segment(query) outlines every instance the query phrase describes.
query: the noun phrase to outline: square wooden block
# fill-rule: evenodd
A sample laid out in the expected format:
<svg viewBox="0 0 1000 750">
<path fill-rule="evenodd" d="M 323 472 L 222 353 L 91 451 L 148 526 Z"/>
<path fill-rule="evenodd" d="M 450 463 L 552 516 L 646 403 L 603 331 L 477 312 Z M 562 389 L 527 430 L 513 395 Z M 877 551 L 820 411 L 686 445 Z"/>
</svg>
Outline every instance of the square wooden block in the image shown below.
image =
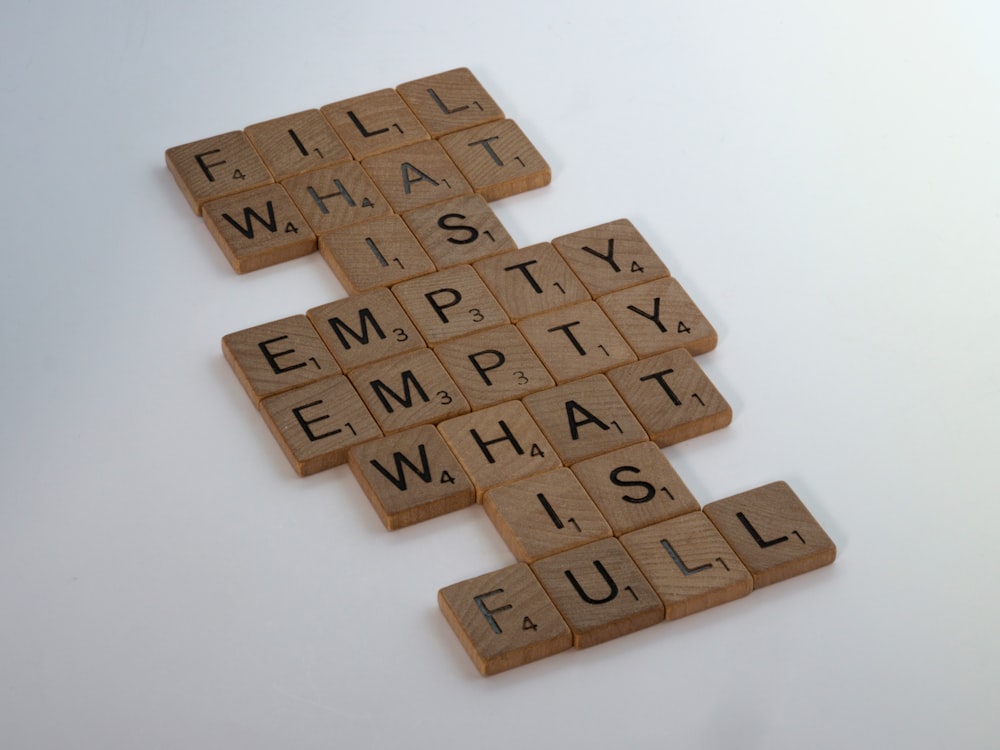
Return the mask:
<svg viewBox="0 0 1000 750">
<path fill-rule="evenodd" d="M 568 468 L 561 468 L 487 491 L 483 499 L 483 506 L 507 545 L 518 561 L 530 563 L 544 557 L 611 536 L 613 531 L 588 494 Z"/>
<path fill-rule="evenodd" d="M 354 445 L 381 437 L 382 433 L 362 401 L 346 377 L 342 375 L 333 376 L 265 399 L 260 403 L 262 416 L 294 469 L 301 477 L 346 463 L 348 449 Z"/>
<path fill-rule="evenodd" d="M 396 283 L 435 271 L 436 267 L 399 215 L 389 214 L 321 234 L 318 244 L 321 254 L 349 294 L 355 294 L 381 287 L 388 287 Z"/>
<path fill-rule="evenodd" d="M 632 444 L 647 441 L 649 438 L 637 419 L 605 376 L 597 375 L 529 395 L 522 402 L 555 449 L 563 462 L 567 465 Z"/>
<path fill-rule="evenodd" d="M 674 620 L 748 595 L 753 589 L 752 576 L 703 512 L 697 511 L 623 535 L 621 542 L 664 603 L 666 620 Z"/>
<path fill-rule="evenodd" d="M 317 234 L 329 232 L 345 226 L 392 213 L 391 207 L 359 164 L 352 161 L 286 178 L 281 182 L 308 223 Z"/>
<path fill-rule="evenodd" d="M 550 243 L 540 243 L 476 262 L 473 266 L 514 322 L 540 313 L 590 300 L 590 294 Z"/>
<path fill-rule="evenodd" d="M 429 345 L 433 346 L 450 339 L 482 331 L 509 323 L 509 320 L 501 307 L 471 266 L 457 266 L 400 283 L 392 287 L 392 291 Z"/>
<path fill-rule="evenodd" d="M 595 298 L 622 289 L 669 275 L 669 271 L 653 249 L 628 219 L 620 219 L 552 239 L 552 243 Z"/>
<path fill-rule="evenodd" d="M 317 249 L 317 237 L 280 184 L 271 184 L 208 202 L 202 205 L 202 215 L 207 227 L 236 273 L 245 273 L 310 254 Z"/>
<path fill-rule="evenodd" d="M 275 179 L 280 180 L 296 174 L 352 160 L 351 154 L 318 109 L 313 109 L 280 117 L 246 127 L 244 132 Z"/>
<path fill-rule="evenodd" d="M 664 621 L 664 608 L 660 599 L 617 539 L 609 537 L 538 561 L 531 565 L 532 570 L 572 630 L 575 648 L 586 648 Z"/>
<path fill-rule="evenodd" d="M 166 165 L 195 214 L 199 215 L 205 202 L 273 183 L 274 179 L 245 135 L 238 130 L 167 149 L 165 153 Z"/>
<path fill-rule="evenodd" d="M 660 448 L 651 442 L 643 442 L 573 464 L 572 470 L 609 522 L 616 536 L 700 509 L 699 503 L 681 479 Z"/>
<path fill-rule="evenodd" d="M 361 164 L 396 212 L 400 213 L 473 192 L 465 178 L 437 141 L 425 141 L 364 159 Z"/>
<path fill-rule="evenodd" d="M 423 348 L 357 368 L 348 373 L 352 382 L 385 434 L 389 434 L 424 424 L 432 424 L 470 412 L 470 408 L 467 401 L 431 350 Z"/>
<path fill-rule="evenodd" d="M 516 245 L 498 218 L 481 196 L 469 194 L 406 212 L 403 218 L 435 264 L 440 269 L 462 264 L 470 264 L 478 260 L 515 249 Z"/>
<path fill-rule="evenodd" d="M 836 546 L 788 484 L 779 481 L 708 504 L 703 508 L 706 514 L 753 575 L 755 589 L 773 584 L 832 563 L 836 556 Z"/>
<path fill-rule="evenodd" d="M 680 442 L 728 426 L 732 420 L 732 409 L 691 355 L 685 349 L 678 349 L 609 371 L 607 375 L 654 441 L 661 447 Z"/>
<path fill-rule="evenodd" d="M 439 138 L 441 145 L 467 178 L 473 189 L 489 202 L 547 185 L 551 182 L 551 170 L 548 164 L 514 121 L 506 119 L 477 126 Z"/>
<path fill-rule="evenodd" d="M 428 424 L 352 447 L 348 453 L 348 464 L 385 527 L 389 530 L 395 530 L 475 504 L 476 494 L 469 478 L 436 429 Z"/>
<path fill-rule="evenodd" d="M 619 332 L 595 302 L 588 301 L 542 313 L 519 321 L 516 325 L 558 383 L 562 383 L 609 370 L 623 364 L 636 361 L 636 356 Z"/>
<path fill-rule="evenodd" d="M 557 454 L 520 401 L 510 401 L 443 422 L 437 426 L 444 439 L 463 465 L 477 489 L 477 499 L 481 501 L 486 490 L 530 476 L 561 467 L 561 463 Z"/>
<path fill-rule="evenodd" d="M 222 340 L 223 354 L 254 404 L 258 407 L 264 398 L 340 373 L 340 367 L 306 316 L 297 315 L 228 334 Z"/>
<path fill-rule="evenodd" d="M 434 351 L 467 399 L 473 409 L 479 409 L 506 401 L 517 399 L 534 392 L 554 386 L 555 382 L 524 339 L 514 326 L 508 325 L 451 340 L 438 345 Z"/>
<path fill-rule="evenodd" d="M 640 358 L 683 347 L 694 356 L 714 349 L 717 343 L 717 333 L 675 278 L 667 277 L 612 293 L 599 298 L 597 302 L 623 335 L 627 342 Z"/>
<path fill-rule="evenodd" d="M 408 82 L 397 86 L 397 91 L 433 138 L 437 138 L 448 133 L 503 118 L 503 112 L 472 72 L 467 68 L 459 68 Z"/>
<path fill-rule="evenodd" d="M 381 360 L 426 347 L 425 343 L 413 323 L 388 289 L 379 288 L 310 309 L 306 314 L 324 342 L 345 372 Z"/>
<path fill-rule="evenodd" d="M 509 567 L 448 586 L 439 591 L 438 602 L 442 612 L 467 653 L 483 676 L 496 674 L 569 649 L 572 644 L 572 636 L 567 625 L 527 565 L 517 564 Z"/>
<path fill-rule="evenodd" d="M 353 155 L 359 161 L 369 156 L 429 139 L 429 135 L 406 104 L 393 89 L 384 89 L 322 106 L 321 111 Z"/>
</svg>

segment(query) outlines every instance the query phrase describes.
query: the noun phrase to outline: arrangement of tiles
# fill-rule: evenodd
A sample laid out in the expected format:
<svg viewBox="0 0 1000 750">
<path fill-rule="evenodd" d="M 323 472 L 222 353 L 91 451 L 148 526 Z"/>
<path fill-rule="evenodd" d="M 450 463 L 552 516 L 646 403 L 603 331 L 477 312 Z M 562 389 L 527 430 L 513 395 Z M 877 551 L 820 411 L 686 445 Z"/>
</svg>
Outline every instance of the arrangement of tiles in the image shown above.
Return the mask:
<svg viewBox="0 0 1000 750">
<path fill-rule="evenodd" d="M 582 648 L 742 597 L 756 589 L 833 562 L 836 547 L 788 485 L 780 481 L 700 507 L 660 448 L 729 425 L 733 411 L 693 357 L 716 346 L 715 330 L 632 223 L 623 218 L 518 249 L 486 202 L 548 184 L 551 170 L 517 125 L 504 114 L 470 71 L 462 68 L 170 149 L 166 162 L 194 211 L 200 214 L 237 273 L 249 271 L 319 250 L 351 296 L 297 314 L 223 337 L 223 353 L 294 468 L 302 476 L 347 463 L 385 526 L 392 530 L 480 502 L 518 563 L 441 589 L 438 605 L 480 672 L 491 675 L 572 647 Z"/>
</svg>

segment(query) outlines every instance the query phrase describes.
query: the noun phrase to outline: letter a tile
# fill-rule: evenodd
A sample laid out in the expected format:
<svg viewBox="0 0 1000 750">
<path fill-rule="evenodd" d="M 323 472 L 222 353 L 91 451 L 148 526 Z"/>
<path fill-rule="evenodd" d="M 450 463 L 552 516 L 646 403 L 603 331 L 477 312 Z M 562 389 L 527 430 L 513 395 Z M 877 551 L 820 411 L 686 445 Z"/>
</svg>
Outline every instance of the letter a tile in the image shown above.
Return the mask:
<svg viewBox="0 0 1000 750">
<path fill-rule="evenodd" d="M 835 545 L 788 484 L 784 482 L 776 482 L 705 505 L 703 510 L 753 575 L 755 589 L 773 584 L 832 563 L 837 555 Z"/>
<path fill-rule="evenodd" d="M 483 675 L 496 674 L 569 649 L 572 644 L 572 636 L 565 622 L 527 565 L 517 564 L 509 567 L 448 586 L 439 591 L 438 598 L 440 609 L 472 661 Z"/>
</svg>

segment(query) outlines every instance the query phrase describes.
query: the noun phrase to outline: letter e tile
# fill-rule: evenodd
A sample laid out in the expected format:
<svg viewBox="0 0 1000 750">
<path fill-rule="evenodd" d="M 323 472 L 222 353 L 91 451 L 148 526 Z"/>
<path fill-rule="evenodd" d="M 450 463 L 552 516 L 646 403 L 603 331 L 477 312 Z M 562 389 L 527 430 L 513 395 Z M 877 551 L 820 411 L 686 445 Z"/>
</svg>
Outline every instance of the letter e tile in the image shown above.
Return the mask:
<svg viewBox="0 0 1000 750">
<path fill-rule="evenodd" d="M 674 620 L 746 596 L 753 590 L 752 576 L 706 516 L 700 510 L 632 532 L 621 537 L 621 542 L 664 603 L 666 620 Z"/>
<path fill-rule="evenodd" d="M 439 591 L 438 598 L 440 609 L 472 661 L 483 676 L 496 674 L 569 649 L 572 644 L 572 636 L 565 622 L 527 565 L 517 564 L 509 567 L 448 586 Z"/>
<path fill-rule="evenodd" d="M 586 648 L 636 631 L 663 621 L 665 607 L 617 538 L 608 538 L 539 560 L 530 566 L 572 630 L 575 648 Z"/>
<path fill-rule="evenodd" d="M 703 510 L 753 575 L 755 589 L 773 584 L 832 563 L 836 556 L 836 546 L 788 484 L 778 481 L 706 505 Z"/>
</svg>

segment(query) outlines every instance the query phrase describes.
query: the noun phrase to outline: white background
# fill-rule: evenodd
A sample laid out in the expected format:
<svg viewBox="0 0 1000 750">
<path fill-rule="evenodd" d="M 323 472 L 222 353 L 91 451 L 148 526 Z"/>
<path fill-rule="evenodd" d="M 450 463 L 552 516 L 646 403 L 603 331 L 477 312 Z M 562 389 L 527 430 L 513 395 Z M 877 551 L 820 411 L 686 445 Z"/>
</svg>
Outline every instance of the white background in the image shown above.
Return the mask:
<svg viewBox="0 0 1000 750">
<path fill-rule="evenodd" d="M 412 2 L 109 2 L 46 4 L 9 0 L 0 13 L 0 210 L 3 256 L 0 286 L 0 745 L 11 748 L 647 748 L 994 748 L 1000 745 L 996 451 L 1000 411 L 1000 178 L 1000 12 L 993 2 L 416 3 Z M 479 677 L 436 607 L 437 589 L 513 561 L 479 507 L 398 532 L 385 532 L 345 466 L 303 480 L 295 475 L 221 356 L 221 335 L 342 297 L 343 291 L 319 255 L 238 277 L 186 204 L 162 162 L 165 148 L 456 67 L 468 65 L 553 166 L 552 185 L 492 204 L 517 243 L 526 245 L 624 216 L 633 220 L 718 329 L 719 347 L 699 360 L 735 409 L 731 427 L 665 451 L 702 504 L 778 478 L 789 481 L 839 546 L 837 563 L 716 609 L 486 679 Z"/>
</svg>

